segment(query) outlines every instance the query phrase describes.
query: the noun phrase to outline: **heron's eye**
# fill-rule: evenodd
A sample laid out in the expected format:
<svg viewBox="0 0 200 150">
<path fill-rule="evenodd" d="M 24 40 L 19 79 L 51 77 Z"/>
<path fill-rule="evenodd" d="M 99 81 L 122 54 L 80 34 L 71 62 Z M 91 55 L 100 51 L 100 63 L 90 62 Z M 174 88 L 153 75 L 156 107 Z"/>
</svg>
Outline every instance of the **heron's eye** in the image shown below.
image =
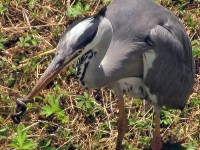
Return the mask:
<svg viewBox="0 0 200 150">
<path fill-rule="evenodd" d="M 55 65 L 55 70 L 59 67 L 63 65 L 64 61 L 65 60 L 59 60 L 56 66 Z"/>
<path fill-rule="evenodd" d="M 149 46 L 153 46 L 154 44 L 150 36 L 148 36 L 150 35 L 146 36 L 144 40 Z"/>
<path fill-rule="evenodd" d="M 82 53 L 83 49 L 79 49 L 77 52 L 78 55 Z"/>
<path fill-rule="evenodd" d="M 61 65 L 64 63 L 64 59 L 60 60 L 59 60 L 58 64 Z"/>
</svg>

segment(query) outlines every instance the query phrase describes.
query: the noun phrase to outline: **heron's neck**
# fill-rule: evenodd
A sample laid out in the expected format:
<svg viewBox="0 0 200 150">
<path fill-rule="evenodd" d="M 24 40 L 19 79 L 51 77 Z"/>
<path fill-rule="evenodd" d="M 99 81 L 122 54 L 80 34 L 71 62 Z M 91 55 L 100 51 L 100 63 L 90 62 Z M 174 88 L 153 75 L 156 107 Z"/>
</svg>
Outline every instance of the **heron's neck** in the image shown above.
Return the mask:
<svg viewBox="0 0 200 150">
<path fill-rule="evenodd" d="M 99 88 L 105 85 L 106 81 L 106 78 L 104 74 L 103 70 L 100 65 L 107 51 L 108 47 L 109 44 L 105 43 L 109 41 L 110 40 L 104 41 L 106 38 L 101 42 L 104 44 L 99 44 L 93 49 L 86 52 L 77 62 L 76 69 L 77 73 L 77 77 L 82 86 L 90 88 Z"/>
<path fill-rule="evenodd" d="M 91 51 L 87 51 L 86 54 L 86 59 L 84 58 L 85 56 L 82 57 L 78 60 L 84 60 L 84 62 L 80 64 L 77 71 L 81 71 L 76 73 L 81 74 L 77 76 L 79 80 L 82 85 L 89 88 L 98 88 L 104 86 L 106 81 L 105 76 L 103 70 L 100 65 L 108 49 L 111 42 L 112 36 L 112 26 L 110 22 L 107 18 L 106 19 L 105 17 L 101 19 L 98 29 L 98 31 L 92 43 L 90 44 L 88 44 L 92 47 L 87 49 L 92 49 Z"/>
</svg>

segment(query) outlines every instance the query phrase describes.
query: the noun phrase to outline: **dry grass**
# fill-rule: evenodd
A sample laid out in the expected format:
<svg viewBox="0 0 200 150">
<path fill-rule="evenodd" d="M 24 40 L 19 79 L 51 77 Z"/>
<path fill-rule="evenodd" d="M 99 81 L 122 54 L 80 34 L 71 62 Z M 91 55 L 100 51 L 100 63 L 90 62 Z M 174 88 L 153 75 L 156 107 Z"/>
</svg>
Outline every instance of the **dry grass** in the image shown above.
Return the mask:
<svg viewBox="0 0 200 150">
<path fill-rule="evenodd" d="M 21 97 L 25 97 L 31 90 L 53 57 L 56 46 L 62 33 L 65 29 L 65 26 L 72 22 L 75 18 L 66 16 L 65 12 L 75 1 L 70 0 L 66 1 L 35 1 L 33 8 L 31 4 L 34 0 L 27 2 L 16 0 L 12 1 L 6 0 L 2 0 L 2 5 L 8 9 L 2 12 L 0 8 L 0 38 L 5 39 L 4 48 L 0 50 L 0 70 L 1 68 L 0 82 L 0 148 L 4 150 L 13 149 L 10 145 L 16 134 L 17 125 L 14 125 L 10 118 L 15 104 L 12 100 Z M 29 105 L 28 110 L 23 119 L 21 124 L 25 125 L 24 130 L 28 130 L 28 138 L 38 143 L 37 149 L 78 149 L 91 150 L 102 149 L 114 149 L 117 135 L 116 125 L 118 110 L 116 106 L 116 99 L 112 91 L 106 89 L 102 89 L 98 91 L 87 91 L 81 88 L 78 83 L 74 78 L 73 67 L 67 71 L 62 73 L 47 86 L 35 100 L 34 104 Z M 200 65 L 198 65 L 196 83 L 194 87 L 194 92 L 191 97 L 183 112 L 176 110 L 164 110 L 162 113 L 162 127 L 161 131 L 165 149 L 189 149 L 189 145 L 193 146 L 193 149 L 197 149 L 200 144 Z M 147 106 L 144 101 L 131 99 L 126 96 L 126 106 L 129 119 L 129 127 L 123 143 L 124 149 L 149 149 L 154 125 L 153 120 L 153 111 L 152 107 Z M 192 41 L 196 41 L 200 42 L 200 5 L 197 1 L 182 11 L 177 8 L 181 5 L 177 3 L 168 1 L 162 1 L 162 5 L 174 12 L 178 16 L 185 26 Z M 55 115 L 47 116 L 40 114 L 42 107 L 48 105 L 46 101 L 42 101 L 47 95 L 60 96 L 60 105 L 69 121 L 65 123 L 61 123 Z M 94 103 L 96 111 L 94 113 L 88 112 L 83 108 L 78 108 L 76 99 L 77 95 L 81 95 L 85 91 L 97 100 Z M 94 1 L 87 1 L 91 8 L 85 13 L 89 15 L 93 14 L 106 4 L 99 0 Z M 27 47 L 19 43 L 21 37 L 27 37 L 28 34 L 31 38 Z M 192 46 L 200 51 L 200 45 L 195 44 Z M 197 64 L 200 64 L 200 59 L 196 58 Z M 33 44 L 34 39 L 36 39 L 36 45 Z M 56 92 L 58 87 L 60 91 Z"/>
</svg>

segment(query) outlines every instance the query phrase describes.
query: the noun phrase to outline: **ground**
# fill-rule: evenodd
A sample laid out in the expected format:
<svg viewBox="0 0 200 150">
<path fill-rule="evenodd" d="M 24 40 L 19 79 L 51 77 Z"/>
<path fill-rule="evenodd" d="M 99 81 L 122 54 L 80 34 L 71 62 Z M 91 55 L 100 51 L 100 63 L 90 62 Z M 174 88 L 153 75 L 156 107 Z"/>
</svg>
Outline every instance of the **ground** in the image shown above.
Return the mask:
<svg viewBox="0 0 200 150">
<path fill-rule="evenodd" d="M 117 135 L 117 116 L 118 110 L 116 104 L 116 97 L 112 91 L 106 88 L 96 91 L 88 90 L 81 88 L 75 78 L 75 74 L 74 65 L 59 75 L 34 99 L 34 103 L 28 105 L 28 109 L 19 125 L 15 125 L 9 117 L 14 112 L 15 102 L 16 98 L 25 97 L 31 91 L 37 80 L 45 70 L 54 55 L 56 46 L 62 33 L 71 22 L 86 15 L 90 15 L 94 14 L 104 6 L 108 4 L 110 0 L 104 0 L 88 1 L 82 0 L 78 2 L 75 0 L 51 0 L 47 1 L 39 0 L 22 1 L 18 0 L 2 0 L 0 4 L 0 68 L 1 72 L 0 79 L 0 149 L 4 150 L 11 149 L 41 149 L 52 150 L 56 149 L 61 150 L 67 149 L 71 150 L 76 149 L 94 150 L 101 149 L 114 149 Z M 193 93 L 183 111 L 175 110 L 168 110 L 164 108 L 161 114 L 161 133 L 164 144 L 164 149 L 176 150 L 181 149 L 195 150 L 200 148 L 200 0 L 195 0 L 192 4 L 182 7 L 186 2 L 185 0 L 172 1 L 168 0 L 156 0 L 166 8 L 172 11 L 180 20 L 184 25 L 191 40 L 196 64 L 196 78 Z M 123 148 L 127 150 L 149 149 L 154 127 L 153 117 L 153 108 L 141 100 L 125 97 L 126 109 L 129 124 L 128 128 L 128 132 L 125 136 L 123 143 Z"/>
</svg>

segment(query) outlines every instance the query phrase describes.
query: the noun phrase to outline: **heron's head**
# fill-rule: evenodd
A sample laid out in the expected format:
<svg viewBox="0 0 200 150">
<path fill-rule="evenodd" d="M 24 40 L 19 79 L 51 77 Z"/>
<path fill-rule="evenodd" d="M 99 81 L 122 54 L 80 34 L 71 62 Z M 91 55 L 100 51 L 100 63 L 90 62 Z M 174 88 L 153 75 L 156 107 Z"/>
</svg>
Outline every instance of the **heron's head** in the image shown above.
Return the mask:
<svg viewBox="0 0 200 150">
<path fill-rule="evenodd" d="M 67 67 L 72 63 L 75 61 L 90 49 L 94 49 L 97 45 L 104 45 L 109 44 L 112 38 L 112 27 L 110 21 L 103 16 L 99 15 L 97 15 L 93 17 L 90 17 L 82 21 L 77 24 L 73 25 L 65 32 L 63 34 L 58 44 L 56 53 L 51 63 L 41 77 L 35 86 L 32 91 L 28 96 L 27 99 L 31 99 L 41 91 L 55 76 L 63 70 L 63 68 Z M 108 39 L 106 43 L 101 41 L 106 41 L 103 39 Z"/>
</svg>

